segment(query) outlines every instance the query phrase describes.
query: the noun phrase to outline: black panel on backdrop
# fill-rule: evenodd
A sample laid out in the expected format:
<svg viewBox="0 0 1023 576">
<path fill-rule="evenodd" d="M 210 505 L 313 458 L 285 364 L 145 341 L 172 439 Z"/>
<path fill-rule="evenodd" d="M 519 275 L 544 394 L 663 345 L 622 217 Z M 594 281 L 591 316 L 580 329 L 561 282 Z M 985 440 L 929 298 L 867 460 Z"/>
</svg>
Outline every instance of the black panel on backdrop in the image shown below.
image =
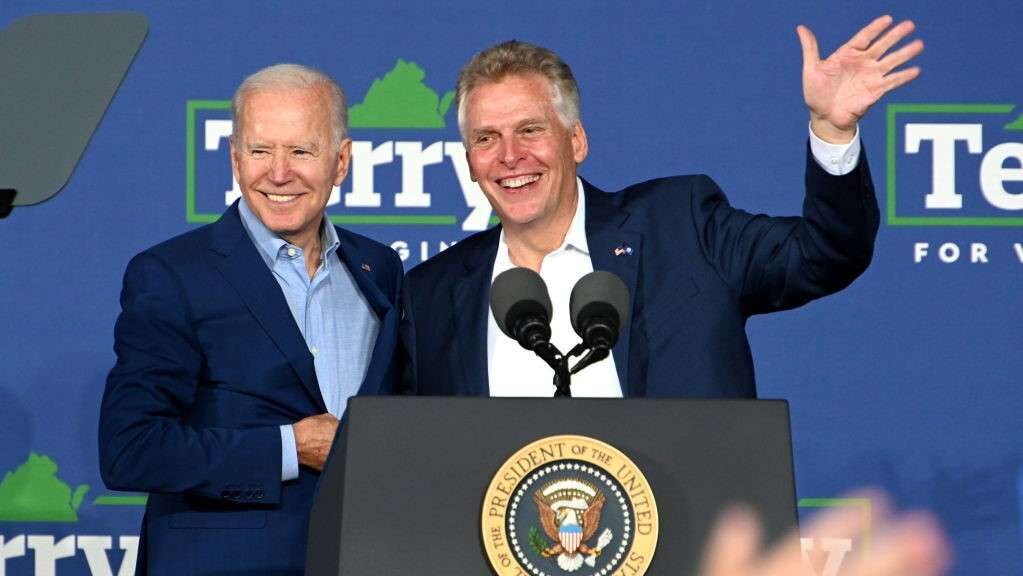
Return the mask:
<svg viewBox="0 0 1023 576">
<path fill-rule="evenodd" d="M 38 204 L 57 194 L 67 182 L 141 45 L 149 27 L 143 14 L 125 12 L 36 15 L 21 19 L 0 31 L 0 131 L 0 200 L 0 218 L 9 214 L 12 207 Z"/>
</svg>

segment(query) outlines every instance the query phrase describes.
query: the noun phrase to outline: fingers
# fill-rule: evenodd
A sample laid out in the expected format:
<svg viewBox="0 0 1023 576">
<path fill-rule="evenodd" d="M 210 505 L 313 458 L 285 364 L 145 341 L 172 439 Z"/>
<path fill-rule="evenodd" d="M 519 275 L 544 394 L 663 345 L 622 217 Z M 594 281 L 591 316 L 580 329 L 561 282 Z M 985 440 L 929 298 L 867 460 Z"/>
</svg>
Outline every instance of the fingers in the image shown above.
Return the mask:
<svg viewBox="0 0 1023 576">
<path fill-rule="evenodd" d="M 871 552 L 857 556 L 843 573 L 849 576 L 878 576 L 908 574 L 916 576 L 933 576 L 945 573 L 951 562 L 947 543 L 936 519 L 931 515 L 918 512 L 907 514 L 897 520 L 886 525 L 876 537 Z"/>
<path fill-rule="evenodd" d="M 920 73 L 920 67 L 914 67 L 889 74 L 884 77 L 882 88 L 884 94 L 899 87 L 915 79 Z"/>
<path fill-rule="evenodd" d="M 753 513 L 745 507 L 733 507 L 722 515 L 711 536 L 704 556 L 702 576 L 725 576 L 743 573 L 754 560 L 760 548 L 762 535 L 759 522 Z"/>
<path fill-rule="evenodd" d="M 881 523 L 887 515 L 889 507 L 887 499 L 884 495 L 875 491 L 862 491 L 847 498 L 850 505 L 831 509 L 817 516 L 806 526 L 800 529 L 798 534 L 788 538 L 779 546 L 772 549 L 763 562 L 763 574 L 772 575 L 779 574 L 807 574 L 812 572 L 803 558 L 799 537 L 854 538 L 860 537 L 873 522 Z M 858 505 L 858 501 L 869 502 L 869 508 Z"/>
<path fill-rule="evenodd" d="M 869 46 L 869 54 L 876 59 L 880 58 L 886 52 L 900 41 L 905 38 L 915 30 L 915 25 L 911 20 L 906 20 L 891 28 L 882 36 Z"/>
<path fill-rule="evenodd" d="M 879 492 L 865 492 L 848 500 L 849 505 L 822 512 L 804 531 L 802 535 L 835 538 L 859 538 L 872 526 L 875 531 L 872 548 L 857 551 L 841 572 L 846 576 L 940 576 L 949 568 L 951 561 L 947 543 L 938 522 L 933 516 L 920 512 L 905 514 L 890 518 L 887 498 Z M 760 555 L 762 535 L 759 523 L 751 511 L 745 508 L 734 508 L 722 516 L 709 539 L 700 576 L 730 576 L 755 574 L 761 576 L 812 576 L 814 571 L 803 555 L 799 533 L 794 533 L 775 546 L 764 556 Z M 871 506 L 861 506 L 862 502 L 869 502 Z"/>
<path fill-rule="evenodd" d="M 318 470 L 322 469 L 329 454 L 338 425 L 338 419 L 329 413 L 325 413 L 304 418 L 293 425 L 297 452 L 300 463 Z"/>
<path fill-rule="evenodd" d="M 756 564 L 756 575 L 763 576 L 816 576 L 810 564 L 804 560 L 800 535 L 797 533 L 793 533 L 771 548 L 766 556 Z"/>
<path fill-rule="evenodd" d="M 923 40 L 917 39 L 912 42 L 904 46 L 880 60 L 883 72 L 886 73 L 898 67 L 919 55 L 924 49 Z"/>
<path fill-rule="evenodd" d="M 806 26 L 800 25 L 797 28 L 797 33 L 802 48 L 804 67 L 816 63 L 820 60 L 818 44 L 815 35 Z"/>
<path fill-rule="evenodd" d="M 876 19 L 862 29 L 847 42 L 848 46 L 861 50 L 866 50 L 881 33 L 891 25 L 893 18 L 889 15 L 884 15 Z"/>
</svg>

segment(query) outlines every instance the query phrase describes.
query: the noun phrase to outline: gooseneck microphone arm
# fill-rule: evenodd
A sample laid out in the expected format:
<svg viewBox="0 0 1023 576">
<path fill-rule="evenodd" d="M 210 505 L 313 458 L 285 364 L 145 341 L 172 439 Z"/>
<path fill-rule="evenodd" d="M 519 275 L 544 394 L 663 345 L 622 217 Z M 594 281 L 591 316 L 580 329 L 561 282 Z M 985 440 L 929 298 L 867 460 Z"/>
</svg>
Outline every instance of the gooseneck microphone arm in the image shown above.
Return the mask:
<svg viewBox="0 0 1023 576">
<path fill-rule="evenodd" d="M 571 397 L 571 372 L 568 367 L 568 362 L 569 356 L 562 354 L 554 345 L 549 342 L 541 342 L 532 348 L 533 352 L 547 363 L 554 371 L 553 383 L 555 387 L 554 398 Z"/>
<path fill-rule="evenodd" d="M 569 373 L 574 374 L 586 367 L 607 358 L 610 352 L 610 348 L 590 348 L 587 352 L 571 369 Z"/>
</svg>

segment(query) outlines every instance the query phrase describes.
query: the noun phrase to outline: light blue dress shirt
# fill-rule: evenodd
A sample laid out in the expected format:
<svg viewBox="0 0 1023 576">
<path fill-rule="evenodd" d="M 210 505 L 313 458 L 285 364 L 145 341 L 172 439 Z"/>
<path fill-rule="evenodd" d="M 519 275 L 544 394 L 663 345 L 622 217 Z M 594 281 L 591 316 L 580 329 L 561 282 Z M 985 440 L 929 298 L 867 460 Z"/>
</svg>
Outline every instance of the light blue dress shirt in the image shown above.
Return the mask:
<svg viewBox="0 0 1023 576">
<path fill-rule="evenodd" d="M 321 229 L 321 264 L 311 279 L 308 275 L 303 250 L 287 242 L 268 229 L 251 210 L 242 197 L 239 203 L 239 212 L 244 227 L 280 286 L 297 325 L 314 359 L 314 365 L 319 387 L 328 412 L 340 419 L 345 410 L 348 398 L 357 393 L 364 379 L 380 326 L 379 320 L 357 286 L 351 273 L 336 254 L 340 246 L 336 230 L 325 217 Z M 297 478 L 299 471 L 297 451 L 292 424 L 280 426 L 282 446 L 282 482 Z"/>
</svg>

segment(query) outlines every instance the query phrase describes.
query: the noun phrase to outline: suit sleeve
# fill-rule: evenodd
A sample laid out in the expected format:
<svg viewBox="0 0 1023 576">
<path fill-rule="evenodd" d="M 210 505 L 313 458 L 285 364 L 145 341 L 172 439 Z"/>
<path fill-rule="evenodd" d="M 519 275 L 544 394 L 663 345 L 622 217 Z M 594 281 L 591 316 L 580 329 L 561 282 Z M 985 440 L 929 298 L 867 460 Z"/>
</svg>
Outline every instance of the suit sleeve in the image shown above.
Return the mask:
<svg viewBox="0 0 1023 576">
<path fill-rule="evenodd" d="M 101 406 L 99 429 L 99 454 L 103 480 L 111 489 L 191 494 L 225 501 L 273 504 L 279 502 L 281 486 L 281 437 L 278 425 L 240 429 L 191 427 L 184 421 L 198 390 L 204 357 L 194 329 L 183 286 L 171 268 L 153 253 L 142 253 L 128 264 L 121 296 L 121 312 L 115 326 L 116 364 L 109 374 Z"/>
<path fill-rule="evenodd" d="M 411 276 L 406 274 L 401 289 L 401 301 L 402 311 L 400 327 L 400 344 L 398 354 L 398 359 L 401 365 L 401 375 L 400 390 L 402 394 L 413 395 L 418 393 L 416 365 L 416 340 L 414 314 L 414 307 L 412 297 Z"/>
<path fill-rule="evenodd" d="M 833 293 L 847 286 L 867 268 L 872 258 L 875 239 L 879 225 L 879 213 L 865 153 L 861 154 L 857 168 L 844 176 L 833 176 L 824 171 L 811 156 L 808 148 L 805 181 L 806 189 L 802 217 L 772 217 L 751 214 L 732 208 L 718 186 L 707 177 L 700 177 L 694 183 L 692 192 L 692 213 L 702 249 L 724 280 L 738 294 L 745 316 L 796 307 L 816 298 Z"/>
<path fill-rule="evenodd" d="M 406 347 L 406 312 L 411 313 L 408 292 L 409 280 L 403 264 L 397 253 L 391 250 L 392 256 L 396 266 L 395 288 L 392 301 L 398 312 L 397 340 L 395 346 L 392 364 L 394 371 L 394 393 L 400 395 L 415 394 L 415 383 L 411 381 L 414 367 L 413 360 L 414 358 Z"/>
</svg>

